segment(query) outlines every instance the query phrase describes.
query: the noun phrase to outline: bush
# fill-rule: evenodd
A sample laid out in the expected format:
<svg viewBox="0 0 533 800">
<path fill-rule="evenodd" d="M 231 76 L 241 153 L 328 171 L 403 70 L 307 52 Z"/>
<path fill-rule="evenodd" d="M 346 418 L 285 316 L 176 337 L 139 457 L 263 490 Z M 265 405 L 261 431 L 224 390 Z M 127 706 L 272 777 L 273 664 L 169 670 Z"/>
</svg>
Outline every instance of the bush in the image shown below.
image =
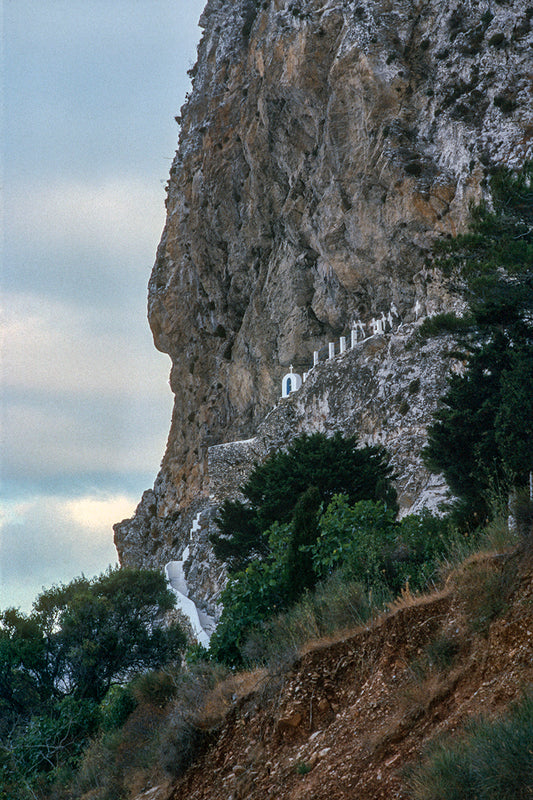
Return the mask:
<svg viewBox="0 0 533 800">
<path fill-rule="evenodd" d="M 100 706 L 101 728 L 106 731 L 110 731 L 119 728 L 124 724 L 131 712 L 135 709 L 137 702 L 134 697 L 130 686 L 123 686 L 117 685 L 111 687 Z"/>
<path fill-rule="evenodd" d="M 140 675 L 134 679 L 130 685 L 129 691 L 138 703 L 147 703 L 161 708 L 165 706 L 175 697 L 179 690 L 180 680 L 180 666 L 179 665 L 169 666 L 164 669 L 148 672 Z"/>
<path fill-rule="evenodd" d="M 204 714 L 203 711 L 207 698 L 217 684 L 227 675 L 227 671 L 219 665 L 205 662 L 196 665 L 181 675 L 177 688 L 176 701 L 170 706 L 167 721 L 160 733 L 159 744 L 159 762 L 165 773 L 174 778 L 179 777 L 194 761 L 211 739 L 213 733 L 221 719 Z"/>
<path fill-rule="evenodd" d="M 395 596 L 407 583 L 411 590 L 418 591 L 427 587 L 435 575 L 441 559 L 450 551 L 456 535 L 448 520 L 425 511 L 418 515 L 409 515 L 400 522 L 396 522 L 392 513 L 381 504 L 364 501 L 350 507 L 345 498 L 340 496 L 334 499 L 320 521 L 320 534 L 313 552 L 317 573 L 323 577 L 338 568 L 351 580 L 360 581 L 368 588 L 383 583 Z"/>
<path fill-rule="evenodd" d="M 533 795 L 533 696 L 529 694 L 513 705 L 507 713 L 497 720 L 481 719 L 475 720 L 466 725 L 463 734 L 458 738 L 447 737 L 432 747 L 423 764 L 414 769 L 408 781 L 413 800 L 473 800 L 525 800 Z"/>
<path fill-rule="evenodd" d="M 99 710 L 93 700 L 81 701 L 68 697 L 58 702 L 45 713 L 35 717 L 28 723 L 22 724 L 6 737 L 0 746 L 0 785 L 8 799 L 12 793 L 12 800 L 35 797 L 35 791 L 39 790 L 45 793 L 58 779 L 63 773 L 68 772 L 76 765 L 89 738 L 98 724 Z M 15 792 L 18 786 L 21 793 Z"/>
<path fill-rule="evenodd" d="M 369 586 L 384 579 L 385 573 L 385 561 L 392 553 L 396 539 L 395 514 L 382 504 L 369 501 L 362 501 L 350 506 L 346 497 L 339 495 L 333 499 L 319 522 L 320 534 L 312 551 L 316 573 L 323 578 L 340 568 L 346 576 L 353 580 L 362 581 L 364 585 Z"/>
<path fill-rule="evenodd" d="M 500 559 L 488 557 L 481 558 L 475 556 L 466 560 L 454 579 L 458 596 L 463 608 L 469 626 L 471 630 L 484 636 L 488 635 L 491 623 L 506 610 L 512 578 L 510 571 L 510 566 Z"/>
<path fill-rule="evenodd" d="M 240 666 L 248 662 L 263 659 L 249 642 L 262 638 L 269 629 L 269 621 L 292 606 L 303 595 L 303 600 L 296 607 L 291 625 L 296 623 L 299 614 L 310 615 L 304 625 L 317 626 L 317 595 L 310 594 L 317 580 L 326 580 L 337 572 L 347 584 L 361 586 L 365 594 L 371 591 L 390 600 L 407 584 L 412 592 L 424 589 L 435 579 L 440 560 L 449 553 L 455 542 L 455 532 L 446 520 L 426 512 L 408 517 L 397 523 L 394 512 L 382 503 L 368 500 L 357 502 L 351 507 L 346 496 L 337 495 L 316 523 L 306 528 L 297 515 L 292 524 L 274 524 L 269 531 L 270 558 L 250 562 L 246 569 L 231 576 L 221 598 L 224 610 L 217 628 L 211 639 L 210 652 L 215 659 L 232 666 Z M 297 539 L 294 528 L 302 524 L 301 536 Z M 313 635 L 322 635 L 324 629 L 319 625 Z M 293 634 L 290 625 L 286 634 L 291 638 Z M 259 643 L 255 646 L 260 652 L 264 645 Z M 297 578 L 298 565 L 303 573 Z"/>
<path fill-rule="evenodd" d="M 469 329 L 472 325 L 473 319 L 469 316 L 458 317 L 454 312 L 445 312 L 426 318 L 422 323 L 418 329 L 418 337 L 426 339 L 447 333 L 455 333 L 464 331 Z"/>
<path fill-rule="evenodd" d="M 392 472 L 386 452 L 380 447 L 358 448 L 355 436 L 344 438 L 339 432 L 330 438 L 320 432 L 295 438 L 286 451 L 277 451 L 262 464 L 255 467 L 246 483 L 240 489 L 246 502 L 226 500 L 221 508 L 217 522 L 220 532 L 209 537 L 216 556 L 228 564 L 229 571 L 240 572 L 255 558 L 264 558 L 270 556 L 269 534 L 271 526 L 276 523 L 291 523 L 300 498 L 313 487 L 324 504 L 329 503 L 334 495 L 340 493 L 346 494 L 352 503 L 361 500 L 381 501 L 397 512 L 396 492 L 392 482 Z"/>
<path fill-rule="evenodd" d="M 373 596 L 359 583 L 346 580 L 338 571 L 318 585 L 314 592 L 305 595 L 287 611 L 278 615 L 250 631 L 242 648 L 244 660 L 251 665 L 266 665 L 271 670 L 276 672 L 291 663 L 297 656 L 302 646 L 311 640 L 353 627 L 366 622 L 375 610 L 381 610 L 390 598 L 389 593 L 381 597 L 376 591 Z"/>
<path fill-rule="evenodd" d="M 210 652 L 215 659 L 232 666 L 241 666 L 243 662 L 241 649 L 250 630 L 286 607 L 289 596 L 287 577 L 288 544 L 291 534 L 291 526 L 274 524 L 270 531 L 269 540 L 272 551 L 272 557 L 266 561 L 254 560 L 242 571 L 231 576 L 221 596 L 221 600 L 224 609 L 217 627 L 210 640 Z"/>
</svg>

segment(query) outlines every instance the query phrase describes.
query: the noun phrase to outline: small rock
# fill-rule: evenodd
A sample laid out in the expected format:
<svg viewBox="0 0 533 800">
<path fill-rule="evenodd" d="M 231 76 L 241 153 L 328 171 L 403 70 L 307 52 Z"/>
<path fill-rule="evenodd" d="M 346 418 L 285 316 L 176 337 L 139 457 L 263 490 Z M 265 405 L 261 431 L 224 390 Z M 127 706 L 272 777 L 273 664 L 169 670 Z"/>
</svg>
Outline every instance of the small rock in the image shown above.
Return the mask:
<svg viewBox="0 0 533 800">
<path fill-rule="evenodd" d="M 293 711 L 280 719 L 277 724 L 278 730 L 295 729 L 301 723 L 302 719 L 302 714 L 298 711 Z"/>
</svg>

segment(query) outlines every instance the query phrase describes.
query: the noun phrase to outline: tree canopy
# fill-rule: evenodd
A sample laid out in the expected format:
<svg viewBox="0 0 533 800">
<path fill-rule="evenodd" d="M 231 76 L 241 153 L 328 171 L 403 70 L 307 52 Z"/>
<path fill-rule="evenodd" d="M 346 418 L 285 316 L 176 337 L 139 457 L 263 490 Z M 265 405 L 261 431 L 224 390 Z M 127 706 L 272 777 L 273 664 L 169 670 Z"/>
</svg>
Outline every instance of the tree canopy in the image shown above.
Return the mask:
<svg viewBox="0 0 533 800">
<path fill-rule="evenodd" d="M 305 434 L 295 439 L 286 450 L 274 452 L 263 464 L 256 465 L 247 481 L 240 488 L 245 501 L 224 501 L 217 520 L 220 533 L 212 535 L 211 540 L 216 556 L 227 564 L 231 572 L 242 570 L 254 558 L 264 558 L 271 552 L 267 532 L 273 523 L 287 523 L 292 521 L 300 499 L 312 486 L 316 489 L 314 502 L 317 510 L 321 503 L 328 504 L 335 494 L 345 494 L 352 503 L 364 499 L 384 502 L 395 514 L 397 510 L 396 492 L 392 479 L 392 470 L 383 447 L 371 446 L 358 448 L 356 436 L 344 437 L 338 432 L 330 438 L 321 433 Z"/>
<path fill-rule="evenodd" d="M 155 668 L 179 655 L 186 643 L 185 635 L 179 626 L 163 626 L 162 614 L 174 606 L 174 598 L 161 574 L 155 571 L 115 568 L 94 579 L 78 578 L 67 585 L 55 586 L 43 592 L 36 600 L 31 615 L 25 615 L 14 609 L 5 610 L 0 616 L 0 702 L 5 709 L 17 713 L 32 712 L 40 704 L 69 695 L 82 699 L 101 701 L 112 683 L 124 681 L 136 672 L 149 668 Z"/>
<path fill-rule="evenodd" d="M 245 501 L 227 501 L 223 504 L 217 521 L 220 531 L 212 537 L 215 554 L 228 564 L 230 579 L 221 599 L 224 607 L 221 619 L 211 640 L 211 651 L 216 658 L 231 664 L 242 663 L 241 648 L 252 628 L 295 603 L 305 592 L 314 588 L 319 576 L 313 556 L 313 548 L 320 534 L 319 522 L 323 511 L 337 495 L 343 495 L 350 504 L 364 501 L 380 504 L 394 520 L 397 512 L 396 492 L 392 480 L 392 470 L 385 450 L 379 446 L 358 448 L 355 436 L 344 438 L 339 432 L 330 438 L 321 433 L 297 437 L 286 450 L 274 453 L 262 464 L 255 467 L 248 480 L 241 488 Z"/>
<path fill-rule="evenodd" d="M 87 743 L 102 721 L 109 688 L 115 684 L 123 684 L 139 674 L 177 661 L 179 667 L 187 636 L 178 625 L 166 625 L 164 613 L 174 606 L 174 596 L 168 589 L 163 575 L 155 571 L 128 569 L 113 569 L 91 580 L 81 576 L 66 585 L 58 585 L 46 590 L 37 598 L 29 616 L 11 608 L 0 613 L 0 799 L 48 797 L 55 782 L 75 768 Z"/>
<path fill-rule="evenodd" d="M 428 444 L 423 457 L 432 470 L 443 472 L 452 491 L 459 499 L 464 513 L 472 522 L 479 522 L 489 514 L 491 494 L 505 492 L 524 483 L 533 466 L 533 190 L 531 183 L 533 168 L 529 164 L 521 173 L 515 174 L 507 170 L 498 170 L 491 179 L 493 207 L 483 204 L 473 211 L 470 233 L 442 245 L 443 254 L 436 262 L 460 282 L 471 309 L 470 336 L 463 343 L 467 364 L 464 374 L 451 376 L 448 390 L 428 432 Z"/>
</svg>

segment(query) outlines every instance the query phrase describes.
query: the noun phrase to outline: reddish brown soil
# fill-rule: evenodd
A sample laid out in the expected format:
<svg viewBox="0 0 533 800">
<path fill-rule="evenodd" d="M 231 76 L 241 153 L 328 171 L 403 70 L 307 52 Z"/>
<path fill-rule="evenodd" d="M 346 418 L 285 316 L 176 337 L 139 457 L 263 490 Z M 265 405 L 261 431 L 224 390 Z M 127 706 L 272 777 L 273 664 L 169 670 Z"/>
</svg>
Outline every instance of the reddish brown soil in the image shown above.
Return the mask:
<svg viewBox="0 0 533 800">
<path fill-rule="evenodd" d="M 462 567 L 441 593 L 418 599 L 408 597 L 371 626 L 309 648 L 284 676 L 263 678 L 255 691 L 240 700 L 228 715 L 210 749 L 174 786 L 168 800 L 339 800 L 373 800 L 409 797 L 402 775 L 407 764 L 418 761 L 425 746 L 439 733 L 459 730 L 465 719 L 480 713 L 497 714 L 533 682 L 533 572 L 530 558 L 516 554 L 509 556 L 480 555 Z M 491 576 L 503 588 L 504 608 L 483 630 L 477 632 L 487 600 L 483 593 Z M 447 666 L 428 663 L 427 646 L 442 638 L 453 643 L 457 653 Z"/>
</svg>

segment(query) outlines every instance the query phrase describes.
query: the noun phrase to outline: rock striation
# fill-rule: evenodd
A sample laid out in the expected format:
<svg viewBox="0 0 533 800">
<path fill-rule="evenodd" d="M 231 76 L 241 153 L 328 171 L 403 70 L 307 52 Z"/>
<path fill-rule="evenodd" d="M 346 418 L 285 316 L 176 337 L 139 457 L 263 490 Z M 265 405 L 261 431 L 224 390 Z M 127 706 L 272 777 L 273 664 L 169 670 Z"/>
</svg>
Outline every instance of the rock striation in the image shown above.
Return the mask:
<svg viewBox="0 0 533 800">
<path fill-rule="evenodd" d="M 148 314 L 156 346 L 172 357 L 171 384 L 175 399 L 168 444 L 154 489 L 145 492 L 134 518 L 115 525 L 115 541 L 122 564 L 161 566 L 178 558 L 188 542 L 191 556 L 185 566 L 188 585 L 207 602 L 225 580 L 206 543 L 216 503 L 228 488 L 212 473 L 244 475 L 251 461 L 299 430 L 355 430 L 363 441 L 387 442 L 398 465 L 404 509 L 428 500 L 428 476 L 420 472 L 419 452 L 449 366 L 437 343 L 422 346 L 411 329 L 411 339 L 376 337 L 313 372 L 298 394 L 277 405 L 282 378 L 291 363 L 300 374 L 313 363 L 313 353 L 349 330 L 355 318 L 367 321 L 394 306 L 406 327 L 415 322 L 414 307 L 425 315 L 454 307 L 458 300 L 427 261 L 435 238 L 459 233 L 467 223 L 470 204 L 486 197 L 486 174 L 495 165 L 519 166 L 532 156 L 531 52 L 533 8 L 526 2 L 374 0 L 209 0 L 200 21 L 204 30 L 190 94 L 178 117 L 181 138 L 168 183 L 167 220 L 149 284 Z M 204 511 L 193 542 L 187 540 L 197 512 Z M 253 438 L 248 444 L 217 449 L 220 445 Z"/>
</svg>

